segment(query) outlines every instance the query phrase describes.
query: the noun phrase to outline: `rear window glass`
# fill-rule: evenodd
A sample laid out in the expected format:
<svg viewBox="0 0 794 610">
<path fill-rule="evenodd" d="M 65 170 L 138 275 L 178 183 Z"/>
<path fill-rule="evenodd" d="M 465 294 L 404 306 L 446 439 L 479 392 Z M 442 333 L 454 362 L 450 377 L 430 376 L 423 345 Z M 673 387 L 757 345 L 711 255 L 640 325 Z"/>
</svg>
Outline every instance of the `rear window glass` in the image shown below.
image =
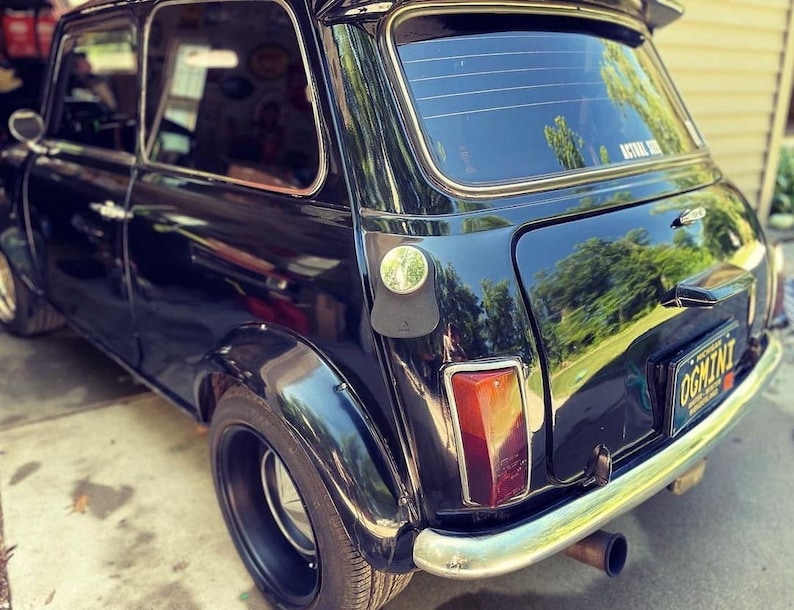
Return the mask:
<svg viewBox="0 0 794 610">
<path fill-rule="evenodd" d="M 417 119 L 427 153 L 437 170 L 455 183 L 474 186 L 516 183 L 557 173 L 646 160 L 689 152 L 700 146 L 696 132 L 663 85 L 642 36 L 624 27 L 581 19 L 518 15 L 457 14 L 413 17 L 403 20 L 393 29 L 393 38 L 410 104 Z"/>
</svg>

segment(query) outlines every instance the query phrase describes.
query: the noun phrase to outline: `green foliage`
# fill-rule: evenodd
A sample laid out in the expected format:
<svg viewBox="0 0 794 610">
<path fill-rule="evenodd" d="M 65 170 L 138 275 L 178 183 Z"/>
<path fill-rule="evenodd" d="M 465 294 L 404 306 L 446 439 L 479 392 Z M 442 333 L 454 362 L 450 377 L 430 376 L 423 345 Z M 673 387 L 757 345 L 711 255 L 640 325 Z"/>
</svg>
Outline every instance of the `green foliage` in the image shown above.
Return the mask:
<svg viewBox="0 0 794 610">
<path fill-rule="evenodd" d="M 614 104 L 622 108 L 624 115 L 629 108 L 634 110 L 651 132 L 664 154 L 675 154 L 686 150 L 686 142 L 689 138 L 686 128 L 654 81 L 648 76 L 656 71 L 651 59 L 644 53 L 635 54 L 621 44 L 605 40 L 600 70 L 609 97 Z M 607 146 L 592 142 L 587 143 L 568 123 L 565 117 L 557 115 L 554 120 L 554 126 L 544 126 L 544 137 L 564 170 L 583 169 L 587 164 L 583 150 L 588 150 L 591 164 L 609 165 L 612 161 Z"/>
<path fill-rule="evenodd" d="M 607 92 L 611 100 L 625 108 L 630 107 L 639 115 L 653 134 L 664 154 L 675 154 L 686 150 L 684 143 L 688 137 L 685 127 L 677 118 L 662 92 L 658 90 L 655 84 L 648 76 L 657 70 L 645 53 L 632 55 L 621 44 L 605 40 L 605 47 L 601 68 L 601 75 L 607 87 Z"/>
<path fill-rule="evenodd" d="M 521 335 L 522 322 L 507 279 L 496 283 L 484 278 L 481 284 L 483 292 L 483 301 L 482 306 L 485 315 L 483 321 L 484 330 L 493 351 L 501 354 L 520 353 L 525 337 Z"/>
<path fill-rule="evenodd" d="M 538 273 L 531 297 L 540 311 L 541 328 L 553 367 L 560 368 L 577 356 L 581 357 L 589 348 L 620 332 L 643 315 L 655 308 L 675 282 L 706 266 L 711 260 L 711 253 L 680 237 L 675 247 L 665 243 L 653 244 L 646 229 L 632 229 L 623 237 L 614 240 L 592 238 L 578 245 L 572 254 L 558 262 L 554 269 Z"/>
<path fill-rule="evenodd" d="M 416 248 L 403 246 L 395 249 L 386 254 L 381 265 L 381 273 L 384 284 L 391 290 L 414 290 L 423 283 L 427 276 L 428 266 L 423 254 Z"/>
<path fill-rule="evenodd" d="M 781 151 L 771 209 L 772 213 L 794 213 L 794 151 L 784 147 Z"/>
<path fill-rule="evenodd" d="M 439 302 L 442 312 L 442 319 L 454 323 L 460 335 L 460 346 L 470 359 L 487 354 L 514 354 L 521 353 L 526 341 L 531 340 L 529 335 L 523 335 L 521 329 L 526 329 L 526 323 L 516 300 L 515 285 L 506 279 L 495 283 L 488 279 L 481 280 L 481 297 L 469 286 L 465 284 L 452 266 L 448 265 L 438 271 Z M 440 346 L 436 346 L 429 351 L 440 351 Z"/>
<path fill-rule="evenodd" d="M 402 202 L 406 199 L 419 201 L 418 207 L 412 208 L 415 214 L 440 214 L 453 212 L 450 199 L 433 189 L 427 189 L 422 196 L 416 193 L 418 169 L 405 162 L 393 163 L 392 159 L 409 160 L 413 157 L 396 113 L 378 110 L 388 105 L 381 97 L 388 92 L 374 38 L 355 28 L 336 28 L 333 33 L 339 52 L 339 65 L 335 68 L 343 71 L 345 75 L 341 80 L 345 90 L 339 110 L 344 126 L 350 159 L 357 160 L 350 165 L 353 172 L 354 188 L 366 194 L 365 207 L 402 213 Z M 442 146 L 438 154 L 445 155 Z M 390 134 L 384 139 L 381 134 Z"/>
<path fill-rule="evenodd" d="M 585 161 L 582 154 L 583 138 L 576 133 L 568 124 L 566 118 L 558 115 L 554 120 L 555 127 L 547 126 L 544 127 L 544 134 L 549 146 L 553 150 L 558 161 L 563 168 L 567 170 L 572 170 L 585 167 Z"/>
<path fill-rule="evenodd" d="M 495 215 L 488 215 L 479 217 L 467 218 L 463 220 L 461 227 L 463 233 L 473 233 L 481 231 L 485 231 L 507 227 L 511 226 L 511 223 L 502 217 Z"/>
<path fill-rule="evenodd" d="M 479 298 L 469 286 L 465 284 L 452 266 L 449 265 L 437 271 L 438 302 L 441 309 L 442 319 L 455 323 L 460 336 L 460 346 L 471 359 L 487 352 L 482 329 L 481 317 L 483 312 Z"/>
</svg>

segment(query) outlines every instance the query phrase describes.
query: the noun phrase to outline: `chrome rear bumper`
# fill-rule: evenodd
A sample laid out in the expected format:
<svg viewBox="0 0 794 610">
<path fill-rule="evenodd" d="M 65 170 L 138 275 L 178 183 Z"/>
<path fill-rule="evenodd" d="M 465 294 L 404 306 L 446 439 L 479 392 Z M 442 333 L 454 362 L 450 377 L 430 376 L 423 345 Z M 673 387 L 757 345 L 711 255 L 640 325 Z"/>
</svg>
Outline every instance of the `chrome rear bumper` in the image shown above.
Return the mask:
<svg viewBox="0 0 794 610">
<path fill-rule="evenodd" d="M 540 517 L 499 533 L 470 536 L 463 534 L 426 529 L 420 532 L 414 544 L 413 559 L 418 568 L 438 576 L 457 579 L 474 579 L 505 574 L 531 565 L 559 552 L 597 530 L 616 517 L 630 510 L 657 493 L 705 457 L 709 452 L 733 427 L 747 411 L 754 397 L 771 377 L 782 359 L 782 346 L 774 336 L 769 335 L 765 351 L 749 375 L 719 407 L 669 446 L 613 480 L 605 487 L 593 489 L 580 497 Z"/>
</svg>

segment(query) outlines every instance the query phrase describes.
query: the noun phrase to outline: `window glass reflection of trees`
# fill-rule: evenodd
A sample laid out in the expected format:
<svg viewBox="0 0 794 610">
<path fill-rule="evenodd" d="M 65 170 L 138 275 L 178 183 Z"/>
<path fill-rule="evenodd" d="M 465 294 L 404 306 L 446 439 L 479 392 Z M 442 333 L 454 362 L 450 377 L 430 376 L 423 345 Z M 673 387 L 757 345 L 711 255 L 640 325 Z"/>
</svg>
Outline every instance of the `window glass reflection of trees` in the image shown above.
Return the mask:
<svg viewBox="0 0 794 610">
<path fill-rule="evenodd" d="M 629 121 L 628 113 L 633 110 L 652 135 L 664 156 L 682 153 L 692 148 L 692 142 L 685 124 L 676 114 L 672 105 L 657 79 L 650 78 L 655 70 L 649 55 L 643 52 L 636 52 L 612 41 L 602 40 L 603 48 L 600 66 L 600 75 L 612 104 L 620 111 L 625 120 Z M 619 141 L 607 138 L 606 133 L 595 130 L 596 134 L 603 133 L 604 141 L 586 142 L 585 138 L 571 128 L 565 115 L 557 115 L 553 125 L 544 126 L 544 135 L 560 166 L 565 170 L 574 170 L 591 166 L 608 165 L 621 155 L 611 155 L 609 151 L 619 152 Z M 625 125 L 613 125 L 621 133 L 625 133 Z M 639 138 L 636 133 L 625 136 L 629 140 Z M 588 155 L 584 155 L 586 150 L 593 151 Z"/>
<path fill-rule="evenodd" d="M 438 29 L 444 36 L 400 44 L 398 50 L 428 151 L 440 171 L 458 183 L 475 185 L 508 182 L 569 171 L 683 153 L 696 149 L 686 121 L 665 85 L 649 50 L 579 31 L 517 29 L 477 32 Z M 409 20 L 418 24 L 423 18 Z"/>
<path fill-rule="evenodd" d="M 708 268 L 718 261 L 731 260 L 744 248 L 752 248 L 754 244 L 753 229 L 741 206 L 735 199 L 728 197 L 719 198 L 711 191 L 708 203 L 693 195 L 685 202 L 694 207 L 700 204 L 710 205 L 701 227 L 691 229 L 679 228 L 673 234 L 672 243 L 653 243 L 646 229 L 632 229 L 618 239 L 590 238 L 577 245 L 574 252 L 561 260 L 553 268 L 537 272 L 529 296 L 540 319 L 541 331 L 553 368 L 560 368 L 575 357 L 581 358 L 591 346 L 619 333 L 659 306 L 668 291 L 679 282 Z M 675 200 L 679 212 L 682 202 Z"/>
<path fill-rule="evenodd" d="M 464 282 L 452 266 L 449 265 L 438 271 L 438 300 L 443 320 L 456 326 L 462 350 L 472 359 L 486 355 L 525 355 L 527 337 L 522 335 L 521 329 L 528 329 L 523 312 L 517 305 L 514 284 L 506 279 L 498 281 L 483 279 L 479 288 L 479 294 Z"/>
</svg>

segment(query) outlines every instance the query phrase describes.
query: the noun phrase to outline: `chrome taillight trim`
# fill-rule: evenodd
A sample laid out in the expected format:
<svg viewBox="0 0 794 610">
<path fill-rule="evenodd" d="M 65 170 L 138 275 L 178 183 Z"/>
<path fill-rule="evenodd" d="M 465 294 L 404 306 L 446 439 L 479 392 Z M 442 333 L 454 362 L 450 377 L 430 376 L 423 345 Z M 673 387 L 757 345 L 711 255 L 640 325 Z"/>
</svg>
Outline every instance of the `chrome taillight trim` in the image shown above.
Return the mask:
<svg viewBox="0 0 794 610">
<path fill-rule="evenodd" d="M 467 469 L 458 409 L 455 398 L 452 385 L 452 378 L 455 374 L 463 372 L 485 372 L 503 369 L 511 369 L 515 370 L 518 382 L 522 410 L 527 436 L 527 474 L 524 491 L 508 502 L 499 505 L 494 508 L 502 508 L 512 506 L 526 499 L 530 491 L 532 458 L 532 434 L 529 419 L 526 396 L 526 378 L 524 372 L 524 365 L 519 357 L 506 359 L 475 361 L 471 361 L 449 364 L 442 369 L 443 382 L 449 406 L 452 425 L 454 433 L 457 457 L 461 481 L 461 486 L 463 503 L 467 506 L 480 508 L 486 506 L 472 500 Z"/>
</svg>

